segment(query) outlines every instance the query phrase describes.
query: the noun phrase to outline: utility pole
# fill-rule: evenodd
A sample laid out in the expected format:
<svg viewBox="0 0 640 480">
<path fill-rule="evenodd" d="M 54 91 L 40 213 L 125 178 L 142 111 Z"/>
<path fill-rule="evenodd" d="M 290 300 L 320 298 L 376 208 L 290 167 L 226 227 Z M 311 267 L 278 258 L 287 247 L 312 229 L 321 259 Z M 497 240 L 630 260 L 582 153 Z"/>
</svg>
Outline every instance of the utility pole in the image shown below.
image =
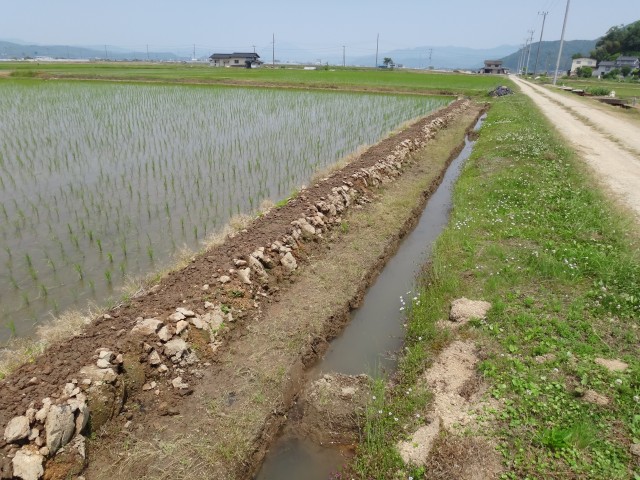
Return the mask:
<svg viewBox="0 0 640 480">
<path fill-rule="evenodd" d="M 378 60 L 379 42 L 379 32 L 377 35 L 376 49 L 376 53 L 375 66 L 377 69 L 378 65 Z"/>
<path fill-rule="evenodd" d="M 560 46 L 558 54 L 556 66 L 554 75 L 553 84 L 555 86 L 557 82 L 558 72 L 560 64 L 561 57 L 563 46 L 565 32 L 568 15 L 570 3 L 570 0 L 567 0 L 565 15 L 563 25 L 561 36 Z"/>
<path fill-rule="evenodd" d="M 149 46 L 147 43 L 146 47 L 147 55 L 147 61 L 150 61 L 149 52 Z"/>
<path fill-rule="evenodd" d="M 432 54 L 433 50 L 431 47 L 429 50 L 429 60 L 428 64 L 429 63 L 427 67 L 431 67 Z"/>
<path fill-rule="evenodd" d="M 538 63 L 540 51 L 541 44 L 542 40 L 546 18 L 548 12 L 538 12 L 538 15 L 542 15 L 543 19 L 540 37 L 538 46 L 537 51 L 534 69 L 534 77 L 537 72 Z"/>
<path fill-rule="evenodd" d="M 343 50 L 343 67 L 347 66 L 346 65 L 346 57 L 345 50 L 346 46 L 344 45 L 342 46 Z"/>
<path fill-rule="evenodd" d="M 256 46 L 254 45 L 252 45 L 254 52 L 255 54 L 256 52 Z"/>
<path fill-rule="evenodd" d="M 275 35 L 273 32 L 272 39 L 272 67 L 275 67 Z"/>
<path fill-rule="evenodd" d="M 523 59 L 524 59 L 525 54 L 527 46 L 527 42 L 528 40 L 529 39 L 525 38 L 525 42 L 522 46 L 518 65 L 518 73 L 521 74 L 523 69 L 524 63 Z"/>
<path fill-rule="evenodd" d="M 531 49 L 532 42 L 534 31 L 535 30 L 531 30 L 527 31 L 530 33 L 529 45 L 528 49 L 526 65 L 526 73 L 529 74 L 529 65 Z"/>
<path fill-rule="evenodd" d="M 107 45 L 104 46 L 105 50 L 105 60 L 108 60 Z"/>
<path fill-rule="evenodd" d="M 196 60 L 195 43 L 193 46 L 193 51 L 192 60 L 194 61 Z"/>
</svg>

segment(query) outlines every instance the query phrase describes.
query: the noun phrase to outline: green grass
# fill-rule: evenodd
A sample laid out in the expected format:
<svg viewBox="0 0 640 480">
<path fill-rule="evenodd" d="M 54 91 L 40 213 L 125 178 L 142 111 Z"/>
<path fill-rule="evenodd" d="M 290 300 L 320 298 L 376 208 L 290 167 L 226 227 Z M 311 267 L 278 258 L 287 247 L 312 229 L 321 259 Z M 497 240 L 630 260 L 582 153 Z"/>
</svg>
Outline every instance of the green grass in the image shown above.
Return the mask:
<svg viewBox="0 0 640 480">
<path fill-rule="evenodd" d="M 234 68 L 213 68 L 206 65 L 124 63 L 88 63 L 84 64 L 1 62 L 0 71 L 9 71 L 12 77 L 26 77 L 104 79 L 139 81 L 223 83 L 258 84 L 268 84 L 296 87 L 341 88 L 383 91 L 388 90 L 418 93 L 431 93 L 481 95 L 507 80 L 489 76 L 424 72 L 402 70 L 346 69 L 338 68 L 327 70 L 304 71 L 301 67 L 248 69 Z"/>
<path fill-rule="evenodd" d="M 589 91 L 590 88 L 598 87 L 607 89 L 608 91 L 612 90 L 616 92 L 616 97 L 624 99 L 630 99 L 634 97 L 640 100 L 640 82 L 628 80 L 623 81 L 609 80 L 599 80 L 596 78 L 591 79 L 559 79 L 557 84 L 569 86 L 575 89 L 583 89 Z"/>
<path fill-rule="evenodd" d="M 631 442 L 640 442 L 640 360 L 638 356 L 640 321 L 640 263 L 636 228 L 604 198 L 575 156 L 557 136 L 528 98 L 517 95 L 495 100 L 474 151 L 454 191 L 454 209 L 448 227 L 437 242 L 432 265 L 418 302 L 410 311 L 405 356 L 400 365 L 399 384 L 376 394 L 385 399 L 385 410 L 400 412 L 397 424 L 409 424 L 408 432 L 415 430 L 415 411 L 405 395 L 447 337 L 434 326 L 438 319 L 446 318 L 451 300 L 463 296 L 491 301 L 493 306 L 486 321 L 476 322 L 461 333 L 477 340 L 484 359 L 479 366 L 492 396 L 503 404 L 496 420 L 483 430 L 493 438 L 504 459 L 504 478 L 639 478 L 640 470 L 628 450 Z M 378 429 L 371 418 L 353 467 L 357 478 L 418 478 L 419 472 L 403 466 L 393 447 L 406 431 L 392 424 Z M 613 374 L 593 362 L 596 357 L 620 359 L 630 365 L 627 371 Z M 610 404 L 604 407 L 587 403 L 581 396 L 590 389 L 610 398 Z M 535 357 L 547 354 L 549 360 L 540 364 Z"/>
</svg>

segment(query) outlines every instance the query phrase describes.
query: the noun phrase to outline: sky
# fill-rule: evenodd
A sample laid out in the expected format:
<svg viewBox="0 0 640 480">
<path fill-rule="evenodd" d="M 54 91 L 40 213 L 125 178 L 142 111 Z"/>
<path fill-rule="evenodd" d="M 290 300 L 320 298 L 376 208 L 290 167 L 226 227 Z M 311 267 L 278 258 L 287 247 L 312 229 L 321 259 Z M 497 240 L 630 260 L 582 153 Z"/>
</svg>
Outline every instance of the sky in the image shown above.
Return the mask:
<svg viewBox="0 0 640 480">
<path fill-rule="evenodd" d="M 198 55 L 216 51 L 253 51 L 254 46 L 260 51 L 270 50 L 274 33 L 277 52 L 295 47 L 330 54 L 341 52 L 343 44 L 351 57 L 375 53 L 376 35 L 380 34 L 380 51 L 388 51 L 400 48 L 451 46 L 489 48 L 501 45 L 521 45 L 532 29 L 534 42 L 539 39 L 542 21 L 539 12 L 548 11 L 543 40 L 560 39 L 566 0 L 318 0 L 225 1 L 184 0 L 180 1 L 154 0 L 0 0 L 0 40 L 21 40 L 27 43 L 84 46 L 108 46 L 144 51 L 148 45 L 151 51 L 191 51 L 195 43 Z M 571 2 L 565 39 L 596 39 L 612 26 L 640 20 L 640 0 L 573 0 Z"/>
</svg>

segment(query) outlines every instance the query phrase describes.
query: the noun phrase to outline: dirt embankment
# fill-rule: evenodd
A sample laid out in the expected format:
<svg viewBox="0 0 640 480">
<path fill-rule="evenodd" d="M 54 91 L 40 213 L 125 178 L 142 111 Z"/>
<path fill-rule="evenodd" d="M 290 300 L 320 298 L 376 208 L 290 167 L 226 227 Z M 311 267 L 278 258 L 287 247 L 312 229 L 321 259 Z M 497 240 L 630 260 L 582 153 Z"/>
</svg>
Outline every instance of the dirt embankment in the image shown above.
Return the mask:
<svg viewBox="0 0 640 480">
<path fill-rule="evenodd" d="M 251 227 L 228 239 L 224 244 L 196 257 L 187 268 L 170 274 L 142 296 L 100 318 L 71 340 L 53 346 L 32 364 L 24 365 L 0 384 L 0 423 L 6 434 L 0 442 L 0 478 L 11 478 L 11 473 L 28 478 L 64 478 L 83 471 L 87 478 L 105 478 L 122 473 L 128 478 L 160 478 L 170 470 L 175 478 L 211 477 L 234 478 L 245 476 L 258 464 L 300 387 L 304 369 L 314 361 L 332 337 L 338 333 L 352 308 L 417 216 L 425 197 L 438 183 L 451 151 L 441 154 L 440 164 L 415 165 L 411 154 L 456 127 L 458 140 L 481 110 L 467 101 L 458 101 L 369 149 L 360 158 L 252 223 Z M 372 202 L 383 184 L 414 197 L 399 219 L 385 200 Z M 399 175 L 408 170 L 423 177 Z"/>
</svg>

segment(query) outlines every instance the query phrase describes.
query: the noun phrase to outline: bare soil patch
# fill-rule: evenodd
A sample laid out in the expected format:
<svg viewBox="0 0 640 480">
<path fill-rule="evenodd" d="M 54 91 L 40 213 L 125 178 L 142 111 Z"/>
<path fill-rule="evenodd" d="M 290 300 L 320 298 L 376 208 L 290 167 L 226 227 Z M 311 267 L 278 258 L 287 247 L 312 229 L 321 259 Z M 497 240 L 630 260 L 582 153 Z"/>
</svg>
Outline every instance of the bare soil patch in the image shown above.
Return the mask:
<svg viewBox="0 0 640 480">
<path fill-rule="evenodd" d="M 268 279 L 258 280 L 254 270 L 250 287 L 234 274 L 239 268 L 237 260 L 252 262 L 247 254 L 269 246 L 285 232 L 296 232 L 291 224 L 307 214 L 310 207 L 331 197 L 358 173 L 397 153 L 399 144 L 424 136 L 424 127 L 435 120 L 444 118 L 462 133 L 478 115 L 480 108 L 465 102 L 457 102 L 376 145 L 340 171 L 303 192 L 281 208 L 275 209 L 253 222 L 249 229 L 229 239 L 223 244 L 195 257 L 185 269 L 168 274 L 158 285 L 91 324 L 71 340 L 54 345 L 31 364 L 24 365 L 0 383 L 0 425 L 5 426 L 10 419 L 48 396 L 62 401 L 61 387 L 76 380 L 82 367 L 96 363 L 96 348 L 106 348 L 123 356 L 121 371 L 114 385 L 119 399 L 98 427 L 92 410 L 91 437 L 87 443 L 89 465 L 85 471 L 86 478 L 106 478 L 118 473 L 129 478 L 214 478 L 245 478 L 261 460 L 302 385 L 304 371 L 324 349 L 327 341 L 337 334 L 368 285 L 412 225 L 429 193 L 434 190 L 450 155 L 445 155 L 440 164 L 414 165 L 390 187 L 397 196 L 412 183 L 414 199 L 400 216 L 381 202 L 368 205 L 379 194 L 364 178 L 357 215 L 362 226 L 343 234 L 333 229 L 296 243 L 295 260 L 305 268 L 290 271 L 279 265 L 269 269 Z M 159 374 L 157 367 L 150 364 L 151 350 L 167 351 L 168 343 L 129 334 L 139 318 L 167 319 L 181 306 L 199 320 L 212 313 L 207 304 L 224 307 L 234 318 L 225 319 L 211 344 L 208 331 L 191 328 L 182 338 L 188 340 L 188 356 L 195 355 L 198 360 L 190 364 L 186 356 L 169 365 L 167 374 Z M 17 447 L 0 442 L 0 461 L 14 454 Z M 64 478 L 69 469 L 51 478 Z"/>
</svg>

